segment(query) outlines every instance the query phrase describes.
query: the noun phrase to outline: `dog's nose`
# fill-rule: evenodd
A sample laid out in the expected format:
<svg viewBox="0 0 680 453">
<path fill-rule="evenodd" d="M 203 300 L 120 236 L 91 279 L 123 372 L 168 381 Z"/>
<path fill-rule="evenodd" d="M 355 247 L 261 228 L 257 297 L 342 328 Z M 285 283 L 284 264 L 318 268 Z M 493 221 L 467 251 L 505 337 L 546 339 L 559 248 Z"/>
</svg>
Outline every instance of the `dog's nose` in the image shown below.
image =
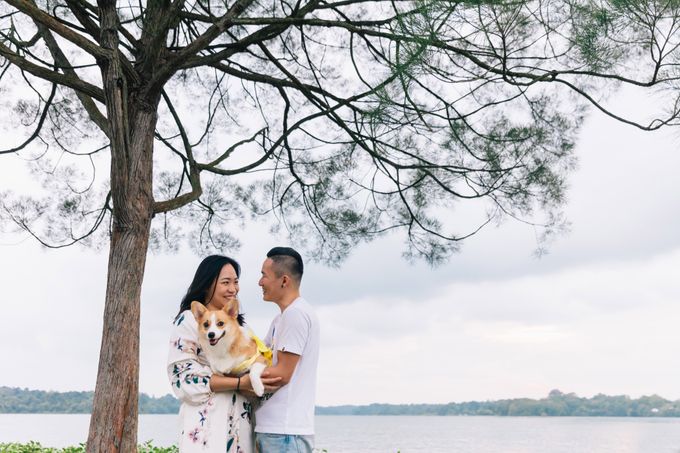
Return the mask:
<svg viewBox="0 0 680 453">
<path fill-rule="evenodd" d="M 213 339 L 215 337 L 215 333 L 213 332 L 209 332 L 208 335 L 207 335 L 209 339 Z"/>
</svg>

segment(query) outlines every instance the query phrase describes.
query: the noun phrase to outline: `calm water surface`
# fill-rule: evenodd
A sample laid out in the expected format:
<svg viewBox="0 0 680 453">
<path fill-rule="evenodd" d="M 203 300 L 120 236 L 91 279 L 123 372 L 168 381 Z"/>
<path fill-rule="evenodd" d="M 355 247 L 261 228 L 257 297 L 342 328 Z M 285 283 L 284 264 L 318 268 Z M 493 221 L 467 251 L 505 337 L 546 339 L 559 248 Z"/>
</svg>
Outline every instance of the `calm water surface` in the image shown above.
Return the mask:
<svg viewBox="0 0 680 453">
<path fill-rule="evenodd" d="M 316 441 L 318 449 L 327 449 L 328 453 L 395 452 L 462 453 L 680 453 L 680 418 L 606 418 L 572 417 L 539 418 L 527 417 L 452 417 L 420 416 L 319 416 L 316 420 Z M 0 442 L 25 442 L 34 439 L 46 446 L 61 447 L 85 441 L 90 415 L 79 414 L 0 414 Z M 140 415 L 139 442 L 151 440 L 158 445 L 169 445 L 175 443 L 178 419 L 175 415 Z"/>
</svg>

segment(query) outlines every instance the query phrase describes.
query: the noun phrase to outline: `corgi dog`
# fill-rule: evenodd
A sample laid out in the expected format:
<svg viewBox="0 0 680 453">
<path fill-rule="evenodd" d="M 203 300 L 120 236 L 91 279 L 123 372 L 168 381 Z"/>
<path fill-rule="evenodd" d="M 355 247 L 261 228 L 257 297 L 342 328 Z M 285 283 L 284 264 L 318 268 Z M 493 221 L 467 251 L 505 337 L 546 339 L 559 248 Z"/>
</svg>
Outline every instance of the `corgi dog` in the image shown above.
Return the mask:
<svg viewBox="0 0 680 453">
<path fill-rule="evenodd" d="M 271 351 L 254 335 L 248 336 L 242 329 L 237 320 L 238 312 L 238 301 L 234 297 L 220 310 L 210 310 L 204 305 L 196 301 L 191 303 L 191 311 L 198 323 L 199 337 L 199 343 L 213 371 L 222 375 L 231 374 L 241 375 L 248 371 L 253 389 L 256 395 L 262 396 L 264 392 L 264 386 L 261 380 L 261 374 L 268 364 L 271 365 Z"/>
</svg>

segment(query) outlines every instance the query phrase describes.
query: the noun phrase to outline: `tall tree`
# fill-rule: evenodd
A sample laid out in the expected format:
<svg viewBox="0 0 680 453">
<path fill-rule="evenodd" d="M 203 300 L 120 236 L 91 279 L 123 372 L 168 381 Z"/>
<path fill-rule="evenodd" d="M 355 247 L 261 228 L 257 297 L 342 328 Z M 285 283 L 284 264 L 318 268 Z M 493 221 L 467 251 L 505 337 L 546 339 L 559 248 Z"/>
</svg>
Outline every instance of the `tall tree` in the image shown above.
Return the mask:
<svg viewBox="0 0 680 453">
<path fill-rule="evenodd" d="M 565 178 L 573 164 L 572 147 L 587 104 L 625 123 L 650 130 L 678 122 L 678 1 L 331 0 L 153 0 L 149 1 L 83 0 L 5 0 L 0 3 L 0 87 L 15 103 L 2 111 L 6 129 L 26 128 L 25 137 L 0 152 L 32 160 L 43 172 L 44 198 L 6 192 L 0 199 L 4 224 L 12 223 L 51 247 L 109 239 L 109 263 L 101 353 L 87 450 L 91 452 L 135 451 L 137 426 L 139 302 L 147 249 L 150 244 L 174 249 L 188 226 L 190 240 L 200 251 L 237 245 L 233 223 L 249 213 L 275 215 L 294 239 L 315 250 L 318 258 L 337 263 L 354 244 L 396 229 L 405 231 L 407 255 L 437 263 L 456 250 L 459 242 L 491 222 L 508 216 L 541 224 L 548 233 L 559 225 Z M 604 94 L 622 84 L 667 91 L 668 110 L 646 123 L 626 119 L 606 107 Z M 479 217 L 453 215 L 452 207 L 464 201 L 478 206 Z M 108 167 L 106 178 L 96 171 Z"/>
</svg>

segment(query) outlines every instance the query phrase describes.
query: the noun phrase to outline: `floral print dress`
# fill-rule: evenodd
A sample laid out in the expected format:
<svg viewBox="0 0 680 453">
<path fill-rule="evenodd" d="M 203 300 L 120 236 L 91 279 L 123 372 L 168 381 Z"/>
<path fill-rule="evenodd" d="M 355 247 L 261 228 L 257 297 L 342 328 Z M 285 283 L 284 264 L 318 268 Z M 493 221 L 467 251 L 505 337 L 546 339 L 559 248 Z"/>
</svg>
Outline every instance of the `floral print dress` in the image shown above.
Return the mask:
<svg viewBox="0 0 680 453">
<path fill-rule="evenodd" d="M 209 383 L 212 372 L 198 342 L 198 325 L 190 310 L 181 313 L 174 323 L 171 337 L 167 371 L 174 393 L 182 401 L 179 414 L 181 433 L 178 446 L 181 453 L 252 453 L 254 449 L 251 422 L 251 405 L 245 397 L 236 392 L 212 392 Z"/>
</svg>

